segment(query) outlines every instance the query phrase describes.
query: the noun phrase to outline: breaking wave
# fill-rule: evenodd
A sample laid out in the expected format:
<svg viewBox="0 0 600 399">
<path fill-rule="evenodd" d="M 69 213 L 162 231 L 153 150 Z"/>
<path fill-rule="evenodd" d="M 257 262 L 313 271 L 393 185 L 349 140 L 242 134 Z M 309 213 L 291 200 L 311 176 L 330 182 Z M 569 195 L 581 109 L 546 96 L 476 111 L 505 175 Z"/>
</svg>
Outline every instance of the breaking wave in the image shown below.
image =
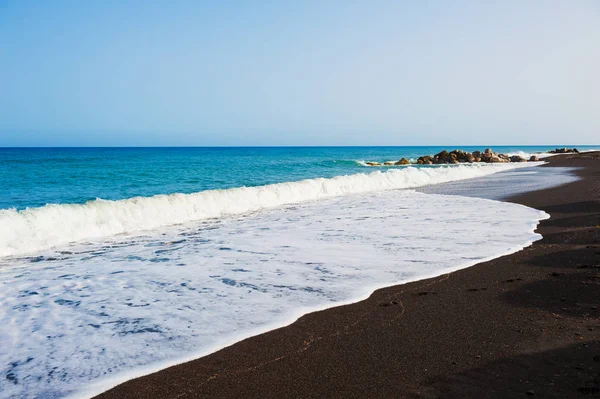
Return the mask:
<svg viewBox="0 0 600 399">
<path fill-rule="evenodd" d="M 211 190 L 190 194 L 175 194 L 133 198 L 114 201 L 98 199 L 82 204 L 49 204 L 42 207 L 22 210 L 8 209 L 0 210 L 0 256 L 20 255 L 74 242 L 154 229 L 159 227 L 262 210 L 284 205 L 345 195 L 416 187 L 483 176 L 507 170 L 535 165 L 540 163 L 482 165 L 478 164 L 425 168 L 410 167 L 366 174 L 358 174 L 328 178 L 320 178 L 252 187 L 243 187 L 220 190 Z"/>
</svg>

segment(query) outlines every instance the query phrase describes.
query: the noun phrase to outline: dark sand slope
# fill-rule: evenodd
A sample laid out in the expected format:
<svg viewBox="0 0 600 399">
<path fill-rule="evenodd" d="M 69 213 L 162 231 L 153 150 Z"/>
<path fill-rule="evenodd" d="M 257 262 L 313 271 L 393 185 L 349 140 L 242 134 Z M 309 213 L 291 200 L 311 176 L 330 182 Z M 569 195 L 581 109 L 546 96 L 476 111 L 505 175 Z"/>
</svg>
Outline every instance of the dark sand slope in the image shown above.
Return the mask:
<svg viewBox="0 0 600 399">
<path fill-rule="evenodd" d="M 378 290 L 368 300 L 307 315 L 287 327 L 245 340 L 206 357 L 127 382 L 103 394 L 102 398 L 298 398 L 495 397 L 600 397 L 600 152 L 557 156 L 550 160 L 550 166 L 584 166 L 579 173 L 583 179 L 560 187 L 521 195 L 509 200 L 547 211 L 553 217 L 541 223 L 538 230 L 545 238 L 523 251 L 437 278 Z"/>
</svg>

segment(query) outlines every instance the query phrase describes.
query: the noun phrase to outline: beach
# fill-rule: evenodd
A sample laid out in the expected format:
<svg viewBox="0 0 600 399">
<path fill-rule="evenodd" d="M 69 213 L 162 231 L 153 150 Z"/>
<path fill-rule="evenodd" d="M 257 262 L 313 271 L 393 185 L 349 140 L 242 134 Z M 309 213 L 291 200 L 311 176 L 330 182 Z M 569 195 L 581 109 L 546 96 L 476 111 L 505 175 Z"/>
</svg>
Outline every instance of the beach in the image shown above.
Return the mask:
<svg viewBox="0 0 600 399">
<path fill-rule="evenodd" d="M 568 162 L 580 162 L 590 156 L 590 149 L 572 161 L 560 161 L 564 155 L 551 156 L 539 147 L 503 147 L 498 156 L 512 153 L 519 161 L 491 162 L 468 162 L 469 151 L 441 151 L 431 159 L 439 164 L 365 166 L 364 158 L 378 160 L 406 158 L 418 163 L 423 147 L 314 148 L 8 149 L 0 151 L 3 161 L 1 171 L 13 187 L 0 196 L 0 312 L 0 341 L 9 343 L 0 348 L 1 398 L 58 397 L 92 397 L 125 382 L 198 359 L 211 359 L 249 338 L 301 323 L 326 309 L 359 309 L 382 290 L 442 276 L 517 252 L 543 238 L 536 226 L 552 215 L 542 205 L 520 203 L 509 198 L 572 183 L 579 179 Z M 412 322 L 421 330 L 397 333 L 401 342 L 411 342 L 416 355 L 420 357 L 418 337 L 434 332 L 418 317 Z M 313 348 L 332 332 L 312 333 L 324 327 L 316 324 L 296 337 Z M 266 343 L 279 358 L 298 344 L 292 340 L 284 346 Z M 393 309 L 411 303 L 407 298 L 381 305 Z M 331 328 L 348 330 L 342 317 Z M 392 344 L 372 331 L 367 332 L 388 347 Z M 269 362 L 268 353 L 247 361 Z M 422 313 L 418 301 L 416 310 L 400 322 Z M 454 155 L 462 157 L 458 165 L 448 165 Z M 480 301 L 473 294 L 457 301 Z M 492 160 L 496 151 L 482 152 Z M 383 352 L 376 345 L 368 353 Z M 409 358 L 404 368 L 415 363 Z"/>
<path fill-rule="evenodd" d="M 547 212 L 552 218 L 542 221 L 536 230 L 544 237 L 519 252 L 434 278 L 377 290 L 366 300 L 305 315 L 290 325 L 247 339 L 207 356 L 126 382 L 98 396 L 102 398 L 217 398 L 254 397 L 258 398 L 313 397 L 365 398 L 370 397 L 516 397 L 520 396 L 561 397 L 598 396 L 600 392 L 600 318 L 598 289 L 600 285 L 600 236 L 598 216 L 600 212 L 600 152 L 549 157 L 547 167 L 577 167 L 580 180 L 550 189 L 519 194 L 506 200 Z"/>
<path fill-rule="evenodd" d="M 54 2 L 33 8 L 28 2 L 0 2 L 0 82 L 5 94 L 0 100 L 0 399 L 181 398 L 381 398 L 600 397 L 600 140 L 600 62 L 598 2 L 242 2 L 237 4 L 183 1 L 166 7 L 158 2 Z"/>
</svg>

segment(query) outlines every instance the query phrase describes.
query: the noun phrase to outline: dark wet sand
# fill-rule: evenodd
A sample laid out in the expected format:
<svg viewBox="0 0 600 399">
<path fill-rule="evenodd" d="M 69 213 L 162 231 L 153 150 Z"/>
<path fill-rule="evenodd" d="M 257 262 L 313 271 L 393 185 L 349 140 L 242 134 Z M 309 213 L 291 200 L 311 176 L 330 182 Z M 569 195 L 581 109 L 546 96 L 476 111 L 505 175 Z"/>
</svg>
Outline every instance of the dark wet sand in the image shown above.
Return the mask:
<svg viewBox="0 0 600 399">
<path fill-rule="evenodd" d="M 508 200 L 547 211 L 552 218 L 541 223 L 537 231 L 545 237 L 522 251 L 440 277 L 378 290 L 367 300 L 306 315 L 291 325 L 245 340 L 206 357 L 127 382 L 103 394 L 101 398 L 426 398 L 440 397 L 477 398 L 538 397 L 600 397 L 600 183 L 600 152 L 561 156 L 551 157 L 549 166 L 580 166 L 581 180 L 556 188 L 523 194 Z"/>
</svg>

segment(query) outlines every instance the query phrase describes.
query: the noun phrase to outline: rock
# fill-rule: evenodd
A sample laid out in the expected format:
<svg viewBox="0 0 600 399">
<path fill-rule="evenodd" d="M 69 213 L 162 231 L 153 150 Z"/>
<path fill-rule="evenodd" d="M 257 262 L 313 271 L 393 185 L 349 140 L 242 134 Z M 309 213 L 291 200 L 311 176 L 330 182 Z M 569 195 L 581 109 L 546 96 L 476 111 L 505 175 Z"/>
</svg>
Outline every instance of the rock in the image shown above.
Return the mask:
<svg viewBox="0 0 600 399">
<path fill-rule="evenodd" d="M 378 162 L 372 162 L 368 161 L 370 162 L 366 162 L 364 163 L 368 166 L 382 166 L 382 164 Z"/>
<path fill-rule="evenodd" d="M 395 163 L 395 165 L 409 165 L 410 163 L 409 159 L 403 158 L 402 159 Z"/>
<path fill-rule="evenodd" d="M 488 148 L 481 154 L 480 159 L 481 157 L 481 162 L 492 162 L 491 159 L 491 158 L 495 156 L 495 155 L 491 149 L 489 148 Z"/>
<path fill-rule="evenodd" d="M 455 150 L 449 153 L 449 155 L 453 158 L 455 158 L 458 162 L 462 163 L 467 162 L 473 162 L 474 158 L 472 154 L 468 152 L 461 150 Z"/>
<path fill-rule="evenodd" d="M 529 158 L 529 162 L 535 162 L 539 161 L 539 159 L 536 155 L 533 155 Z"/>
<path fill-rule="evenodd" d="M 418 158 L 415 164 L 446 164 L 469 163 L 478 162 L 478 159 L 481 154 L 479 151 L 474 154 L 463 150 L 456 149 L 449 152 L 445 150 L 441 151 L 433 156 L 423 156 Z M 478 154 L 478 157 L 474 156 Z"/>
<path fill-rule="evenodd" d="M 505 154 L 498 154 L 494 152 L 489 148 L 488 148 L 481 154 L 480 161 L 477 162 L 496 163 L 503 163 L 510 162 L 510 157 Z"/>
<path fill-rule="evenodd" d="M 448 152 L 445 150 L 444 150 L 439 153 L 433 156 L 433 163 L 438 164 L 440 164 L 447 163 L 448 157 Z"/>
<path fill-rule="evenodd" d="M 419 157 L 416 163 L 419 164 L 433 164 L 433 157 L 429 156 L 421 156 L 423 157 Z"/>
<path fill-rule="evenodd" d="M 388 161 L 384 162 L 385 167 L 386 166 L 389 166 L 396 165 L 396 162 L 392 161 Z"/>
<path fill-rule="evenodd" d="M 438 164 L 456 164 L 462 162 L 468 162 L 470 154 L 464 151 L 460 150 L 455 150 L 448 152 L 445 150 L 433 156 L 433 163 Z"/>
<path fill-rule="evenodd" d="M 547 152 L 549 153 L 555 154 L 572 153 L 579 153 L 579 151 L 575 148 L 569 148 L 563 147 L 565 148 L 556 148 L 555 150 L 551 150 Z"/>
<path fill-rule="evenodd" d="M 510 157 L 510 162 L 525 162 L 528 161 L 524 158 L 518 155 L 514 155 Z"/>
<path fill-rule="evenodd" d="M 432 156 L 423 156 L 418 158 L 415 164 L 447 164 L 470 163 L 477 162 L 496 163 L 519 162 L 526 162 L 527 160 L 519 156 L 515 156 L 511 157 L 505 154 L 496 154 L 491 148 L 487 148 L 483 153 L 480 151 L 475 151 L 471 153 L 467 151 L 456 149 L 449 152 L 444 150 Z M 396 165 L 402 165 L 401 160 L 396 163 Z"/>
</svg>

